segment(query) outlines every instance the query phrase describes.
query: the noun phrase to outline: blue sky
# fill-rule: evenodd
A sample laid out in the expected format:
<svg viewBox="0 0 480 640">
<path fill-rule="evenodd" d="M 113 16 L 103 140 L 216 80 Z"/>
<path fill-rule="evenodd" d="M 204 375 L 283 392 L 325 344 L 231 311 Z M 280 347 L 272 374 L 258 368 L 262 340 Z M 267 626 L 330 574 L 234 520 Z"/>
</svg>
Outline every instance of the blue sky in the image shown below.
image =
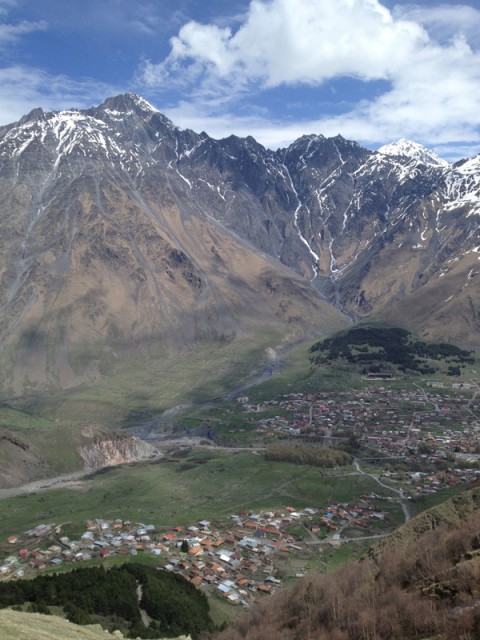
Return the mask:
<svg viewBox="0 0 480 640">
<path fill-rule="evenodd" d="M 342 135 L 371 148 L 405 137 L 424 144 L 451 160 L 480 153 L 480 1 L 442 3 L 432 0 L 413 3 L 375 0 L 0 0 L 0 124 L 11 123 L 38 105 L 48 110 L 99 105 L 107 96 L 125 92 L 138 92 L 179 126 L 205 132 L 217 138 L 232 134 L 252 136 L 267 147 L 285 146 L 302 134 Z"/>
</svg>

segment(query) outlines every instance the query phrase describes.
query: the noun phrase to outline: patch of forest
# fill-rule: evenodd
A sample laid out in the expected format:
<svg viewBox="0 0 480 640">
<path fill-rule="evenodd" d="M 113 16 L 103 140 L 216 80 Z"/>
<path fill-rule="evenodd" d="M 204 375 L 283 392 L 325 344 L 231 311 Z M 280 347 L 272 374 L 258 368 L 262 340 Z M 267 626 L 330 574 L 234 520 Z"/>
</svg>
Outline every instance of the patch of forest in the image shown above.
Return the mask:
<svg viewBox="0 0 480 640">
<path fill-rule="evenodd" d="M 68 621 L 81 625 L 99 623 L 106 628 L 117 628 L 130 638 L 143 638 L 173 637 L 188 633 L 195 639 L 207 631 L 213 631 L 214 627 L 209 615 L 209 607 L 207 597 L 181 576 L 140 564 L 131 563 L 106 570 L 102 567 L 81 568 L 65 573 L 38 576 L 31 580 L 0 582 L 0 607 L 28 605 L 28 611 L 49 614 L 51 606 L 62 607 Z M 144 610 L 152 620 L 147 628 L 143 623 L 140 609 Z"/>
<path fill-rule="evenodd" d="M 468 499 L 470 507 L 463 515 L 454 508 L 459 504 L 432 509 L 428 519 L 423 518 L 415 531 L 411 520 L 408 536 L 404 536 L 401 545 L 393 544 L 372 550 L 362 561 L 347 563 L 332 574 L 315 574 L 299 581 L 290 589 L 283 590 L 246 612 L 229 628 L 217 636 L 218 640 L 270 640 L 275 637 L 284 640 L 303 640 L 310 637 L 319 640 L 422 640 L 430 638 L 437 640 L 478 640 L 480 629 L 479 587 L 480 583 L 480 517 L 477 492 L 474 499 Z M 450 516 L 455 512 L 455 524 Z"/>
<path fill-rule="evenodd" d="M 309 446 L 304 444 L 276 443 L 268 446 L 265 452 L 265 459 L 270 461 L 285 462 L 330 468 L 351 464 L 352 460 L 351 455 L 343 451 L 330 446 L 326 447 L 316 446 Z"/>
<path fill-rule="evenodd" d="M 357 326 L 315 343 L 310 347 L 311 361 L 315 364 L 332 363 L 339 359 L 343 359 L 353 364 L 360 365 L 364 373 L 371 372 L 380 372 L 395 367 L 404 373 L 409 371 L 424 374 L 434 374 L 439 368 L 434 362 L 446 361 L 448 364 L 447 375 L 460 375 L 462 366 L 474 363 L 474 352 L 464 350 L 450 343 L 428 343 L 418 339 L 405 329 L 396 327 Z"/>
</svg>

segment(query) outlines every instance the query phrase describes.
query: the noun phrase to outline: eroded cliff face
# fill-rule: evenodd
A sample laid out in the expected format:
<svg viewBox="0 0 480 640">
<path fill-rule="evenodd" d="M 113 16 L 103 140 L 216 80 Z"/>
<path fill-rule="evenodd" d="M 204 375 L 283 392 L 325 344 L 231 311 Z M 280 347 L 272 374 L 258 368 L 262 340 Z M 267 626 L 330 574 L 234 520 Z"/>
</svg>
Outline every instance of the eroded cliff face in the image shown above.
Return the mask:
<svg viewBox="0 0 480 640">
<path fill-rule="evenodd" d="M 145 442 L 134 436 L 130 437 L 115 435 L 103 437 L 95 437 L 93 443 L 89 445 L 80 447 L 79 452 L 84 462 L 85 470 L 95 470 L 115 465 L 153 458 L 159 455 L 158 450 L 150 444 Z"/>
</svg>

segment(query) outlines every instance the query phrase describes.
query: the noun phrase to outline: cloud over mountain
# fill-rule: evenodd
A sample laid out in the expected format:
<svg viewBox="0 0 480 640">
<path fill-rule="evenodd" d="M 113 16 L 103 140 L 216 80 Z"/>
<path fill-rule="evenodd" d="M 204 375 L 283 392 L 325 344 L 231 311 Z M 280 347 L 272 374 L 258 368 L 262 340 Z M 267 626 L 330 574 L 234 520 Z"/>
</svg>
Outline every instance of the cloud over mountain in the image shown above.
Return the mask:
<svg viewBox="0 0 480 640">
<path fill-rule="evenodd" d="M 480 61 L 479 42 L 470 26 L 480 22 L 480 11 L 470 7 L 460 7 L 452 21 L 453 8 L 448 6 L 418 10 L 391 11 L 377 0 L 300 0 L 294 3 L 278 0 L 268 3 L 252 0 L 241 24 L 237 29 L 188 21 L 170 41 L 170 54 L 160 62 L 145 61 L 140 78 L 151 88 L 169 87 L 192 90 L 199 110 L 207 115 L 218 109 L 220 95 L 230 102 L 279 87 L 326 86 L 331 81 L 343 78 L 349 82 L 356 81 L 365 87 L 364 97 L 353 106 L 347 103 L 340 111 L 312 118 L 308 123 L 310 130 L 333 135 L 337 133 L 366 142 L 375 143 L 404 135 L 439 145 L 453 141 L 479 142 L 480 117 L 476 103 L 480 82 Z"/>
</svg>

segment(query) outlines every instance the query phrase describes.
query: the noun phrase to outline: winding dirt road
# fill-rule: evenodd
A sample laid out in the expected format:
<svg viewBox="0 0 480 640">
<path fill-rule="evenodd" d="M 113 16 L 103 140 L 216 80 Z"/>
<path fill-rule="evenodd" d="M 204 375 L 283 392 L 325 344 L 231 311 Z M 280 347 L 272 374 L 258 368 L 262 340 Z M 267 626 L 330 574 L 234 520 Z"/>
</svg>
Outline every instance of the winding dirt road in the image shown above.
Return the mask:
<svg viewBox="0 0 480 640">
<path fill-rule="evenodd" d="M 386 484 L 382 482 L 376 474 L 368 473 L 362 470 L 357 459 L 354 460 L 354 465 L 358 473 L 362 475 L 365 475 L 371 478 L 381 486 L 381 487 L 398 495 L 398 498 L 392 498 L 392 500 L 397 501 L 401 505 L 403 513 L 404 513 L 405 523 L 409 521 L 411 518 L 408 501 L 404 494 L 403 489 L 397 489 Z"/>
<path fill-rule="evenodd" d="M 83 470 L 54 477 L 38 480 L 16 487 L 0 489 L 0 500 L 54 489 L 61 488 L 76 488 L 80 486 L 80 481 L 93 473 Z"/>
</svg>

